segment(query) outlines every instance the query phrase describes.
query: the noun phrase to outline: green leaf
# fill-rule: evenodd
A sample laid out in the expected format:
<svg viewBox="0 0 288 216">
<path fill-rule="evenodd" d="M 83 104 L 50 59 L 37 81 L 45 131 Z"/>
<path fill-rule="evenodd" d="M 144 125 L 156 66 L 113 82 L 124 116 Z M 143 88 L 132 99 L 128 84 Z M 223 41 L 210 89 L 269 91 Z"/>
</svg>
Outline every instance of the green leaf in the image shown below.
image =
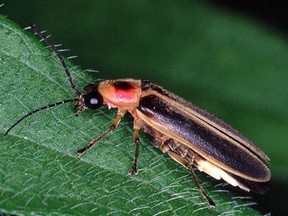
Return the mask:
<svg viewBox="0 0 288 216">
<path fill-rule="evenodd" d="M 116 215 L 141 214 L 153 215 L 157 214 L 170 215 L 216 215 L 220 214 L 251 215 L 258 214 L 244 204 L 237 198 L 231 198 L 222 186 L 216 187 L 206 175 L 200 177 L 202 183 L 208 194 L 214 199 L 218 206 L 214 209 L 210 208 L 197 189 L 189 173 L 179 165 L 174 163 L 168 156 L 160 153 L 142 133 L 142 144 L 140 149 L 139 174 L 135 176 L 130 176 L 126 173 L 132 164 L 134 153 L 134 146 L 132 136 L 132 118 L 126 116 L 115 133 L 105 139 L 81 158 L 75 157 L 75 151 L 84 146 L 108 128 L 115 115 L 115 111 L 104 108 L 96 112 L 86 111 L 79 117 L 75 117 L 74 104 L 62 105 L 44 112 L 33 115 L 13 129 L 8 136 L 4 136 L 4 131 L 22 115 L 37 107 L 74 96 L 73 95 L 62 68 L 52 52 L 42 43 L 30 33 L 26 32 L 4 17 L 0 15 L 0 38 L 1 42 L 0 57 L 1 120 L 0 171 L 1 193 L 0 206 L 1 212 L 28 215 L 34 214 L 45 215 L 49 214 L 60 215 L 87 215 L 112 214 Z M 79 89 L 94 81 L 89 74 L 77 68 L 73 68 L 72 75 Z M 74 66 L 69 63 L 69 67 Z"/>
</svg>

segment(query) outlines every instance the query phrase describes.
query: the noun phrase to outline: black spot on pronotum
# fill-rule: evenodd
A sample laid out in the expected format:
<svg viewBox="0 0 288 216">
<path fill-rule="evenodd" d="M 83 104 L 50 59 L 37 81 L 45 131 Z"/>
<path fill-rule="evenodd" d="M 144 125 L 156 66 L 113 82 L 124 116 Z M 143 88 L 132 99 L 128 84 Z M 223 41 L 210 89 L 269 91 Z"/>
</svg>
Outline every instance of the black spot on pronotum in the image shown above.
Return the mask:
<svg viewBox="0 0 288 216">
<path fill-rule="evenodd" d="M 134 88 L 129 82 L 125 81 L 126 82 L 122 81 L 118 81 L 113 84 L 116 89 L 128 90 L 129 89 L 134 89 Z"/>
</svg>

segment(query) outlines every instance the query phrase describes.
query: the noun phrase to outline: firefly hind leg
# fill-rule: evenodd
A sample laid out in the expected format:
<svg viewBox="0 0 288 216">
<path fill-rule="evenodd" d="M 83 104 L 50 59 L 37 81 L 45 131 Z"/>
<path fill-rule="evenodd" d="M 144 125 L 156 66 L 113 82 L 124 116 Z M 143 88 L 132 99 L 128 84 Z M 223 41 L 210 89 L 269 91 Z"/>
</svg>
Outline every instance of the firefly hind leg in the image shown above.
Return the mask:
<svg viewBox="0 0 288 216">
<path fill-rule="evenodd" d="M 95 139 L 91 141 L 88 145 L 83 148 L 78 150 L 76 153 L 79 157 L 80 156 L 86 152 L 95 145 L 101 140 L 111 133 L 116 129 L 122 118 L 125 114 L 128 111 L 126 110 L 121 110 L 119 109 L 116 117 L 110 126 L 108 130 L 107 130 L 101 135 Z"/>
<path fill-rule="evenodd" d="M 133 126 L 134 131 L 134 135 L 135 149 L 134 162 L 132 166 L 129 170 L 128 174 L 131 175 L 137 175 L 138 173 L 137 167 L 138 163 L 139 151 L 140 142 L 139 135 L 140 126 L 134 119 L 134 128 Z"/>
<path fill-rule="evenodd" d="M 192 166 L 194 159 L 192 159 L 192 163 L 190 163 L 178 154 L 171 150 L 171 146 L 173 146 L 174 145 L 174 141 L 171 139 L 164 141 L 160 147 L 161 150 L 166 153 L 175 161 L 183 166 L 190 171 L 198 189 L 200 191 L 203 196 L 208 202 L 211 207 L 215 207 L 216 205 L 215 203 L 208 195 L 204 190 L 199 181 L 194 171 Z"/>
</svg>

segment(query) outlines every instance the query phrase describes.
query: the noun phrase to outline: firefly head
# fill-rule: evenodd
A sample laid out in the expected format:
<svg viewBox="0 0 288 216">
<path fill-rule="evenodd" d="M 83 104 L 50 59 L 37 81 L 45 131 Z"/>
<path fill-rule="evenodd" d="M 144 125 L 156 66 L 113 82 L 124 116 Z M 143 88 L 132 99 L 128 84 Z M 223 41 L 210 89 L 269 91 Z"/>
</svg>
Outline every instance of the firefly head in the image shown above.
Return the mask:
<svg viewBox="0 0 288 216">
<path fill-rule="evenodd" d="M 84 87 L 83 91 L 80 96 L 80 99 L 77 104 L 77 110 L 78 108 L 77 115 L 78 115 L 84 110 L 88 108 L 91 109 L 96 109 L 100 108 L 103 104 L 103 99 L 102 95 L 98 92 L 98 88 L 97 90 L 98 85 L 92 84 L 90 84 L 85 87 Z"/>
</svg>

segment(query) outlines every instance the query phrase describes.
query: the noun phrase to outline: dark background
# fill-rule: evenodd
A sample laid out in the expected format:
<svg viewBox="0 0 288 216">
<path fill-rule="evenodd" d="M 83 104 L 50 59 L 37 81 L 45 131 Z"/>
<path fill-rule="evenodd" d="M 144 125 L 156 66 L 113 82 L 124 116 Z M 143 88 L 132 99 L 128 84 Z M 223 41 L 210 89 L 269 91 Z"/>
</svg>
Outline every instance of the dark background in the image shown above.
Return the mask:
<svg viewBox="0 0 288 216">
<path fill-rule="evenodd" d="M 89 68 L 101 71 L 95 78 L 115 79 L 121 77 L 129 77 L 145 79 L 149 79 L 182 96 L 215 114 L 231 124 L 258 143 L 272 159 L 271 167 L 272 173 L 271 190 L 267 196 L 254 196 L 259 205 L 254 207 L 266 214 L 271 211 L 273 215 L 286 215 L 288 199 L 287 166 L 287 158 L 283 157 L 287 151 L 283 144 L 287 144 L 287 112 L 283 105 L 287 104 L 287 76 L 283 75 L 288 57 L 279 54 L 273 48 L 273 42 L 280 40 L 287 52 L 288 3 L 284 1 L 184 1 L 146 1 L 141 2 L 125 1 L 116 3 L 111 1 L 37 1 L 27 0 L 22 2 L 4 1 L 5 6 L 0 9 L 1 13 L 17 23 L 24 28 L 29 21 L 36 24 L 42 29 L 47 29 L 56 43 L 63 43 L 65 48 L 72 49 L 67 55 L 79 55 L 73 62 L 84 69 Z M 249 53 L 245 53 L 245 47 L 241 47 L 242 34 L 242 28 L 257 32 L 257 37 L 251 39 L 251 44 L 262 44 L 269 47 L 264 37 L 271 37 L 271 54 L 267 48 L 269 54 L 255 49 L 259 54 L 259 58 L 251 59 Z M 279 56 L 278 61 L 271 61 L 275 66 L 275 74 L 265 74 L 265 67 L 260 65 L 274 53 Z M 270 87 L 282 87 L 280 91 L 269 91 L 270 95 L 265 90 L 265 81 L 271 78 L 272 82 Z M 229 47 L 238 46 L 239 55 L 231 56 Z M 179 70 L 179 76 L 171 78 L 172 70 Z M 226 62 L 219 58 L 219 53 L 226 57 Z M 166 75 L 159 75 L 161 71 L 165 71 Z M 209 21 L 216 20 L 214 26 Z M 262 32 L 264 39 L 260 37 Z"/>
<path fill-rule="evenodd" d="M 249 17 L 258 22 L 261 22 L 267 26 L 272 29 L 278 30 L 283 34 L 287 35 L 288 25 L 288 1 L 274 0 L 276 1 L 270 0 L 266 0 L 260 1 L 254 0 L 248 1 L 234 0 L 236 1 L 220 0 L 211 0 L 210 2 L 214 3 L 218 7 L 222 7 L 228 10 L 236 12 L 244 15 Z"/>
</svg>

